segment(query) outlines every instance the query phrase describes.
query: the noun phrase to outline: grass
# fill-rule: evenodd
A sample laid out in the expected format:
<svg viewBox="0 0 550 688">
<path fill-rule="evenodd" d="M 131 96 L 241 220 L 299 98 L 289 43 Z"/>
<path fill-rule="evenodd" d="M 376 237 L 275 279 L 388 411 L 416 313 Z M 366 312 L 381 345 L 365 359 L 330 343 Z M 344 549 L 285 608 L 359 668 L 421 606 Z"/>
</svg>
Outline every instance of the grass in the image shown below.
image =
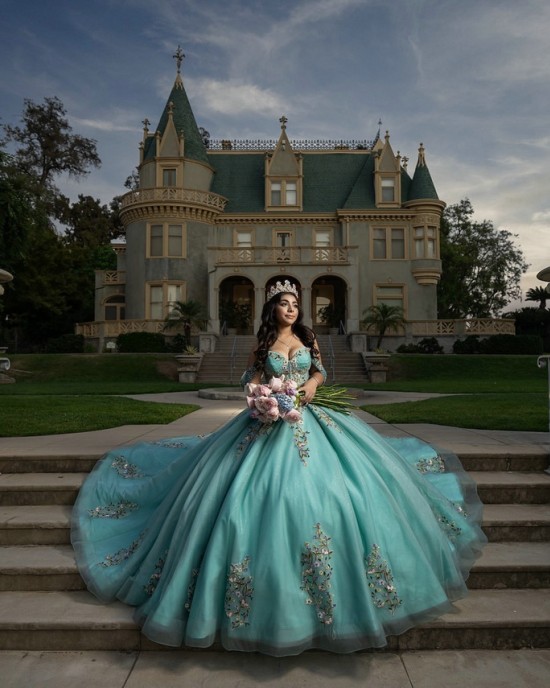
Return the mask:
<svg viewBox="0 0 550 688">
<path fill-rule="evenodd" d="M 170 423 L 200 407 L 192 405 L 144 402 L 122 397 L 94 396 L 72 396 L 66 395 L 50 396 L 38 395 L 13 396 L 8 403 L 0 405 L 0 437 L 8 437 L 70 433 L 105 429 L 124 425 L 163 424 Z"/>
<path fill-rule="evenodd" d="M 548 375 L 546 370 L 536 367 L 537 356 L 455 355 L 394 355 L 389 360 L 389 383 L 368 386 L 368 390 L 409 391 L 459 395 L 416 402 L 382 405 L 365 405 L 363 409 L 389 423 L 428 423 L 468 428 L 527 431 L 548 431 Z"/>
<path fill-rule="evenodd" d="M 85 355 L 30 354 L 10 356 L 12 367 L 9 374 L 16 378 L 17 384 L 0 385 L 0 436 L 51 434 L 99 429 L 128 424 L 168 423 L 195 408 L 181 405 L 148 403 L 124 398 L 116 395 L 195 390 L 205 385 L 177 383 L 177 364 L 172 354 L 93 354 Z M 389 360 L 389 383 L 367 385 L 370 390 L 412 391 L 459 395 L 418 402 L 387 405 L 365 406 L 366 410 L 391 423 L 430 423 L 487 429 L 548 430 L 547 371 L 537 368 L 535 356 L 515 356 L 393 355 Z"/>
</svg>

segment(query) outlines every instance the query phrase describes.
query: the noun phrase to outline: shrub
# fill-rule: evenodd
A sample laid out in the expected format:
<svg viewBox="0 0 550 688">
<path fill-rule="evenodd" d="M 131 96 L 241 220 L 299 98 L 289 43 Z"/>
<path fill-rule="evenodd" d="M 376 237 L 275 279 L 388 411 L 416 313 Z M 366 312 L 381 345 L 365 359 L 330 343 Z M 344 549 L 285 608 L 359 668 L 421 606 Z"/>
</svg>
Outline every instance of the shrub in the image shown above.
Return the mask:
<svg viewBox="0 0 550 688">
<path fill-rule="evenodd" d="M 482 346 L 478 336 L 476 335 L 471 335 L 462 340 L 457 340 L 453 345 L 453 353 L 458 354 L 474 354 L 481 353 Z"/>
<path fill-rule="evenodd" d="M 537 355 L 543 353 L 543 345 L 542 338 L 537 335 L 514 335 L 500 334 L 488 337 L 483 343 L 483 353 L 490 354 L 530 354 Z"/>
<path fill-rule="evenodd" d="M 164 336 L 160 333 L 138 332 L 122 334 L 117 337 L 117 348 L 120 353 L 162 353 L 166 352 L 166 345 Z"/>
<path fill-rule="evenodd" d="M 396 349 L 397 353 L 422 354 L 442 354 L 444 350 L 435 337 L 423 338 L 418 344 L 405 344 L 401 345 Z"/>
<path fill-rule="evenodd" d="M 49 339 L 46 345 L 46 353 L 84 353 L 84 336 L 79 334 L 67 334 L 56 338 Z"/>
</svg>

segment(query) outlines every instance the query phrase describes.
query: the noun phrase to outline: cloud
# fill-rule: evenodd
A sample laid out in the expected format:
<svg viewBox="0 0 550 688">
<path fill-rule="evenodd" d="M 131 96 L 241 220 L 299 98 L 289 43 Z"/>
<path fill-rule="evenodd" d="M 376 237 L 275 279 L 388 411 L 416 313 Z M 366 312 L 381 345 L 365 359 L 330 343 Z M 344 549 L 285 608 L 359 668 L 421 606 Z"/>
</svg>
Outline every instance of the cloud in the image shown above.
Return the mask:
<svg viewBox="0 0 550 688">
<path fill-rule="evenodd" d="M 533 214 L 532 219 L 535 222 L 550 222 L 550 210 L 546 210 L 544 211 L 540 211 Z"/>
<path fill-rule="evenodd" d="M 186 79 L 189 93 L 194 99 L 202 113 L 213 112 L 231 116 L 240 114 L 281 115 L 283 111 L 288 110 L 288 104 L 285 99 L 268 89 L 264 89 L 254 84 L 232 79 L 225 81 L 210 79 L 197 80 L 191 79 Z"/>
<path fill-rule="evenodd" d="M 118 132 L 122 131 L 131 132 L 139 132 L 139 128 L 135 126 L 123 125 L 117 124 L 110 120 L 90 119 L 74 117 L 73 116 L 72 121 L 77 124 L 93 129 L 106 132 Z"/>
</svg>

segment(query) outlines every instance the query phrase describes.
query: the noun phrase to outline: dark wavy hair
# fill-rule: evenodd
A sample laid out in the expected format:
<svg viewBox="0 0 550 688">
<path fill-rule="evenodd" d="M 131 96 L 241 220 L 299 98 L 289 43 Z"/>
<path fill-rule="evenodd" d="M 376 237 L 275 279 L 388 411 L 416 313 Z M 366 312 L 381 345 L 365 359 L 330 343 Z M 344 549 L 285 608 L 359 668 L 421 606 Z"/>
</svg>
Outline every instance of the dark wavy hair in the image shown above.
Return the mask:
<svg viewBox="0 0 550 688">
<path fill-rule="evenodd" d="M 285 294 L 286 293 L 282 292 L 277 294 L 264 304 L 261 316 L 261 324 L 257 333 L 258 346 L 255 351 L 256 356 L 256 360 L 255 364 L 258 369 L 263 369 L 267 358 L 268 352 L 277 339 L 278 335 L 278 325 L 275 313 L 275 308 Z M 312 329 L 303 324 L 303 311 L 298 301 L 298 317 L 291 327 L 293 334 L 299 338 L 303 345 L 310 349 L 311 356 L 315 358 L 319 356 L 319 352 L 315 345 L 315 335 Z"/>
</svg>

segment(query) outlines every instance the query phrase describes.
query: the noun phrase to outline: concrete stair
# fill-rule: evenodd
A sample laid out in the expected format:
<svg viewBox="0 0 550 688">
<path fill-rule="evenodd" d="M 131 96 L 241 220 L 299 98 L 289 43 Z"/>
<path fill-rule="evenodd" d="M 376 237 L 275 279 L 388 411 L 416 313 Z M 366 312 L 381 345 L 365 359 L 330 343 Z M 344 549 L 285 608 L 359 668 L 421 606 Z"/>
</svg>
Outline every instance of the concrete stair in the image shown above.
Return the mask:
<svg viewBox="0 0 550 688">
<path fill-rule="evenodd" d="M 198 374 L 197 381 L 203 383 L 238 384 L 241 374 L 245 370 L 249 354 L 256 344 L 256 336 L 225 336 L 219 338 L 216 352 L 205 354 Z M 340 384 L 351 383 L 359 384 L 368 383 L 368 378 L 362 357 L 359 353 L 349 351 L 346 336 L 340 336 L 318 335 L 318 341 L 323 362 L 329 376 L 328 382 Z"/>
<path fill-rule="evenodd" d="M 118 603 L 103 605 L 85 590 L 76 566 L 70 542 L 70 516 L 74 499 L 94 460 L 89 457 L 30 457 L 7 457 L 2 460 L 0 482 L 0 650 L 151 650 L 159 647 L 142 636 L 132 619 L 132 609 Z M 462 456 L 463 464 L 471 470 L 485 504 L 483 527 L 490 541 L 471 573 L 468 583 L 470 595 L 456 604 L 457 612 L 390 639 L 389 650 L 466 649 L 515 649 L 525 647 L 550 647 L 550 476 L 543 473 L 547 458 L 536 455 L 511 456 Z"/>
</svg>

